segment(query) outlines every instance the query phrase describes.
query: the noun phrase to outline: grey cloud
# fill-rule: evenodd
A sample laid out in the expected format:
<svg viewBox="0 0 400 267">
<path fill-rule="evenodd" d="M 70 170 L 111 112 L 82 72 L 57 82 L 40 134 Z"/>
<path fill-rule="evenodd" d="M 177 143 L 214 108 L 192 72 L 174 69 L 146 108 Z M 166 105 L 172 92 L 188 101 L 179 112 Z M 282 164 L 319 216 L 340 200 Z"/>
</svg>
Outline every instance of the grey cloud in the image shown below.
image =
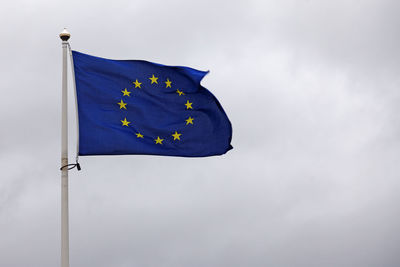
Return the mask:
<svg viewBox="0 0 400 267">
<path fill-rule="evenodd" d="M 60 181 L 59 177 L 61 50 L 58 34 L 66 25 L 72 33 L 71 42 L 73 49 L 102 57 L 119 59 L 134 58 L 211 70 L 202 83 L 220 99 L 234 126 L 233 150 L 221 157 L 190 159 L 145 156 L 81 157 L 82 172 L 70 171 L 70 224 L 71 266 L 372 266 L 399 266 L 399 219 L 398 204 L 399 148 L 398 104 L 399 95 L 398 8 L 397 1 L 310 1 L 209 1 L 205 2 L 171 1 L 123 1 L 101 2 L 19 1 L 2 4 L 0 20 L 2 34 L 0 72 L 1 99 L 0 164 L 2 171 L 0 182 L 0 266 L 58 266 L 60 259 Z M 74 157 L 75 126 L 72 94 L 70 94 L 70 159 Z"/>
</svg>

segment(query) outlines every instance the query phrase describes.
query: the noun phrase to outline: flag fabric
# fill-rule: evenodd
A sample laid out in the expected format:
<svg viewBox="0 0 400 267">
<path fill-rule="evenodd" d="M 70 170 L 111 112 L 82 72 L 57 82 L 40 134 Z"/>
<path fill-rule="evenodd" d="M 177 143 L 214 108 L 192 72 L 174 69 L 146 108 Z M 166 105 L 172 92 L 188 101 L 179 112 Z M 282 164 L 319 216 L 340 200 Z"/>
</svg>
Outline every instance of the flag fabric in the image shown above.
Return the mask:
<svg viewBox="0 0 400 267">
<path fill-rule="evenodd" d="M 188 67 L 174 66 L 167 66 L 140 60 L 112 60 L 92 56 L 72 50 L 76 86 L 79 126 L 79 155 L 110 155 L 143 154 L 193 157 L 220 155 L 225 153 L 233 147 L 230 145 L 232 133 L 231 123 L 217 99 L 206 89 L 200 85 L 201 80 L 208 72 L 196 70 Z"/>
</svg>

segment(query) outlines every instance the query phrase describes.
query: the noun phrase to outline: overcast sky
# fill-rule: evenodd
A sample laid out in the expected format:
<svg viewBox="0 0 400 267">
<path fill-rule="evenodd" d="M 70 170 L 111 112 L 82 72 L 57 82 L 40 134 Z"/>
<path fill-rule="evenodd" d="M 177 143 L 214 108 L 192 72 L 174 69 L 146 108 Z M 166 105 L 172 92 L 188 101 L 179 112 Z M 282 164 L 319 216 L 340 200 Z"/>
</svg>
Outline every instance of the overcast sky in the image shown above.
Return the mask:
<svg viewBox="0 0 400 267">
<path fill-rule="evenodd" d="M 222 156 L 196 159 L 152 156 L 110 156 L 81 158 L 82 171 L 70 171 L 70 267 L 143 267 L 257 267 L 400 266 L 400 163 L 400 105 L 400 35 L 399 1 L 380 0 L 214 1 L 27 1 L 14 0 L 0 3 L 0 120 L 0 267 L 52 267 L 60 265 L 60 166 L 61 42 L 58 35 L 65 26 L 71 33 L 70 43 L 73 49 L 97 56 L 114 59 L 143 59 L 169 65 L 184 65 L 211 72 L 202 82 L 221 102 L 233 125 L 233 150 Z M 75 127 L 73 97 L 70 93 L 70 160 L 75 157 Z"/>
</svg>

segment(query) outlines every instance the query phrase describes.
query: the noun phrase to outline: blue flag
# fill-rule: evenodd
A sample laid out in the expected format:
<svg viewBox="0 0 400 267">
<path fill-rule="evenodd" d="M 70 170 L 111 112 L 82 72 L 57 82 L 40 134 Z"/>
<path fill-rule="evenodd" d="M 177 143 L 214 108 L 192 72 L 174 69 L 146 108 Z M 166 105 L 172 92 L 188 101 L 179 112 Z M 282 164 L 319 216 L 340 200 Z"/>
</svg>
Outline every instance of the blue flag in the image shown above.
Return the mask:
<svg viewBox="0 0 400 267">
<path fill-rule="evenodd" d="M 224 154 L 233 147 L 230 145 L 232 133 L 231 124 L 218 100 L 206 89 L 200 85 L 200 81 L 208 73 L 185 67 L 177 67 L 167 66 L 140 60 L 112 60 L 96 57 L 73 51 L 73 60 L 76 83 L 79 125 L 79 155 L 108 155 L 141 154 L 198 157 Z"/>
</svg>

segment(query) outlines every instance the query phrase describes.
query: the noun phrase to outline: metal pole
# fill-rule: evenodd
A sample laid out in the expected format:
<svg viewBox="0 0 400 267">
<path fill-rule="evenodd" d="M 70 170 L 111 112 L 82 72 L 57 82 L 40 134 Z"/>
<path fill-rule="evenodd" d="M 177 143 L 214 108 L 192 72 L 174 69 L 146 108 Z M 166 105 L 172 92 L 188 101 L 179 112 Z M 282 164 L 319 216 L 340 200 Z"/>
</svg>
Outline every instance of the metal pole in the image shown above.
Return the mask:
<svg viewBox="0 0 400 267">
<path fill-rule="evenodd" d="M 62 71 L 62 112 L 61 139 L 61 166 L 65 166 L 61 171 L 61 267 L 69 267 L 69 229 L 68 206 L 68 137 L 67 102 L 67 50 L 68 40 L 70 36 L 69 32 L 65 29 L 59 35 L 62 41 L 63 66 Z"/>
</svg>

